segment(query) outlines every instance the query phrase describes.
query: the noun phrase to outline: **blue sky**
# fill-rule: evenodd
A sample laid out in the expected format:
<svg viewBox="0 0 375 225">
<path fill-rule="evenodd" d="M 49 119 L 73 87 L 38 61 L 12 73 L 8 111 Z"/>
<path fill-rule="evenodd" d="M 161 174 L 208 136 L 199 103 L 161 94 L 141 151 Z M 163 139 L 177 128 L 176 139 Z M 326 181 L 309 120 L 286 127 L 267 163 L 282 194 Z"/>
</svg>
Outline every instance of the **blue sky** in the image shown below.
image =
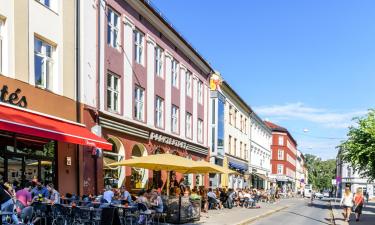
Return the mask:
<svg viewBox="0 0 375 225">
<path fill-rule="evenodd" d="M 215 68 L 221 72 L 224 78 L 255 110 L 262 118 L 271 120 L 289 129 L 299 144 L 299 148 L 305 153 L 313 153 L 325 159 L 336 157 L 335 147 L 345 136 L 352 117 L 365 114 L 368 108 L 375 108 L 375 1 L 371 0 L 237 0 L 226 1 L 222 0 L 152 0 L 155 4 L 176 28 L 211 64 Z M 308 129 L 307 134 L 302 131 Z"/>
</svg>

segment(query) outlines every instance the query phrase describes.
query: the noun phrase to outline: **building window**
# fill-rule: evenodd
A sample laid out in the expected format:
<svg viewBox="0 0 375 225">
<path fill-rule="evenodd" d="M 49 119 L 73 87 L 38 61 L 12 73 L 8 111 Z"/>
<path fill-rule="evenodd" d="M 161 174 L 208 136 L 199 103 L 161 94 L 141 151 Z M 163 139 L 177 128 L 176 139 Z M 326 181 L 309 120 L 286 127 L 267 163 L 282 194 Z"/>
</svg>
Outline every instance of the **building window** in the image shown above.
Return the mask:
<svg viewBox="0 0 375 225">
<path fill-rule="evenodd" d="M 241 158 L 243 155 L 243 151 L 242 147 L 243 147 L 242 141 L 240 141 L 240 148 L 239 157 Z"/>
<path fill-rule="evenodd" d="M 240 130 L 243 131 L 243 116 L 241 113 L 240 118 Z"/>
<path fill-rule="evenodd" d="M 4 21 L 0 19 L 0 73 L 5 72 L 3 71 L 4 69 L 3 60 L 4 56 L 4 52 L 3 48 L 4 41 L 5 32 L 4 31 L 5 25 L 5 21 Z"/>
<path fill-rule="evenodd" d="M 42 88 L 46 88 L 50 90 L 52 89 L 53 80 L 53 51 L 54 51 L 53 47 L 49 44 L 35 37 L 34 42 L 34 63 L 35 81 L 35 85 Z"/>
<path fill-rule="evenodd" d="M 186 95 L 190 97 L 192 97 L 192 75 L 190 71 L 187 71 L 186 74 Z"/>
<path fill-rule="evenodd" d="M 278 152 L 278 160 L 284 160 L 284 151 L 281 149 L 279 149 Z"/>
<path fill-rule="evenodd" d="M 347 166 L 347 177 L 349 177 L 350 178 L 352 173 L 351 168 L 350 166 Z"/>
<path fill-rule="evenodd" d="M 248 155 L 247 144 L 244 144 L 244 159 L 248 159 Z"/>
<path fill-rule="evenodd" d="M 233 111 L 233 109 L 231 105 L 229 105 L 229 124 L 232 125 L 233 125 L 232 119 L 233 115 L 232 109 Z"/>
<path fill-rule="evenodd" d="M 114 48 L 118 48 L 119 44 L 119 15 L 116 13 L 110 8 L 108 9 L 107 20 L 107 44 L 113 47 Z"/>
<path fill-rule="evenodd" d="M 144 34 L 138 30 L 134 30 L 134 35 L 135 59 L 136 63 L 143 65 L 143 61 L 144 55 L 143 57 L 144 43 Z"/>
<path fill-rule="evenodd" d="M 244 133 L 247 134 L 247 120 L 245 117 L 243 125 L 244 126 L 243 129 Z"/>
<path fill-rule="evenodd" d="M 172 115 L 171 120 L 172 128 L 172 132 L 177 133 L 179 133 L 179 121 L 178 123 L 179 119 L 179 108 L 177 106 L 173 105 L 172 106 Z"/>
<path fill-rule="evenodd" d="M 283 136 L 279 136 L 279 145 L 282 146 L 284 145 L 284 137 Z"/>
<path fill-rule="evenodd" d="M 199 119 L 198 120 L 198 126 L 197 124 L 198 128 L 198 142 L 201 142 L 202 144 L 203 140 L 203 120 Z"/>
<path fill-rule="evenodd" d="M 139 120 L 140 121 L 144 121 L 144 90 L 141 88 L 137 86 L 135 88 L 135 94 L 134 92 L 135 100 L 135 104 L 134 109 L 135 119 Z"/>
<path fill-rule="evenodd" d="M 277 167 L 277 174 L 283 174 L 283 170 L 284 166 L 282 164 L 278 164 Z"/>
<path fill-rule="evenodd" d="M 233 123 L 235 124 L 233 124 L 236 129 L 237 126 L 237 117 L 238 111 L 236 110 L 234 110 L 234 116 Z"/>
<path fill-rule="evenodd" d="M 238 139 L 234 138 L 234 153 L 233 151 L 232 155 L 237 155 L 237 140 Z"/>
<path fill-rule="evenodd" d="M 229 135 L 228 142 L 228 151 L 230 155 L 232 152 L 232 137 L 233 136 Z"/>
<path fill-rule="evenodd" d="M 120 95 L 120 89 L 119 80 L 120 80 L 119 76 L 115 75 L 111 73 L 108 73 L 107 76 L 107 109 L 114 112 L 119 112 L 120 107 L 120 103 L 119 99 Z"/>
<path fill-rule="evenodd" d="M 178 75 L 177 64 L 178 64 L 176 60 L 174 58 L 171 63 L 171 74 L 172 82 L 172 86 L 178 88 Z"/>
<path fill-rule="evenodd" d="M 156 127 L 163 128 L 164 126 L 164 103 L 163 99 L 157 96 L 156 99 L 156 112 L 155 110 L 156 116 Z"/>
<path fill-rule="evenodd" d="M 163 69 L 162 71 L 163 65 L 163 50 L 158 46 L 156 46 L 155 49 L 155 74 L 159 77 L 163 77 L 163 73 L 162 75 Z"/>
<path fill-rule="evenodd" d="M 198 83 L 198 103 L 203 104 L 203 82 L 199 80 Z"/>
<path fill-rule="evenodd" d="M 188 138 L 192 138 L 192 115 L 190 113 L 186 113 L 186 137 Z"/>
</svg>

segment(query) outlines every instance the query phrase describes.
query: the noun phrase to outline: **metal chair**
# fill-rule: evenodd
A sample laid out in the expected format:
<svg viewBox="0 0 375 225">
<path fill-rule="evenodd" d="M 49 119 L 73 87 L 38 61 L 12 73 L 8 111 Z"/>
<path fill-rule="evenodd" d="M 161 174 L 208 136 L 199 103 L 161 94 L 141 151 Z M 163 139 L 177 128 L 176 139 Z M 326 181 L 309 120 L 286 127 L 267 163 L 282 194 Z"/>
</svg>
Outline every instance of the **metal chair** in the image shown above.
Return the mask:
<svg viewBox="0 0 375 225">
<path fill-rule="evenodd" d="M 65 207 L 62 205 L 58 204 L 54 204 L 52 207 L 52 225 L 64 225 L 69 224 L 70 220 L 70 216 L 69 209 Z"/>
<path fill-rule="evenodd" d="M 47 225 L 47 217 L 48 217 L 47 213 L 48 211 L 47 206 L 39 202 L 34 202 L 32 205 L 34 214 L 33 218 L 34 217 L 33 221 L 40 220 L 41 220 L 41 224 L 43 222 L 44 225 Z"/>
<path fill-rule="evenodd" d="M 148 208 L 144 203 L 138 203 L 138 207 L 140 218 L 140 220 L 139 223 L 140 221 L 143 225 L 143 222 L 141 218 L 144 218 L 144 224 L 149 225 L 147 224 L 150 224 L 148 223 L 153 221 L 153 212 L 150 210 Z"/>
</svg>

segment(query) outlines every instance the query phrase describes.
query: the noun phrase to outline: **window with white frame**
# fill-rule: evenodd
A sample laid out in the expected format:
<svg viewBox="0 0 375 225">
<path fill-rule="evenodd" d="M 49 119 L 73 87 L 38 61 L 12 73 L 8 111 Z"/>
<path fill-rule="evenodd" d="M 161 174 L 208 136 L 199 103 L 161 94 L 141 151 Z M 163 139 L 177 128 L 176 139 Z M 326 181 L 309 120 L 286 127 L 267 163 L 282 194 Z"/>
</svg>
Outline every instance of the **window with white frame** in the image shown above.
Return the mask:
<svg viewBox="0 0 375 225">
<path fill-rule="evenodd" d="M 248 157 L 248 155 L 247 144 L 244 144 L 244 159 L 247 159 Z"/>
<path fill-rule="evenodd" d="M 284 160 L 284 150 L 280 149 L 278 151 L 278 160 Z"/>
<path fill-rule="evenodd" d="M 277 174 L 283 174 L 283 170 L 284 166 L 282 164 L 278 164 L 277 167 Z"/>
<path fill-rule="evenodd" d="M 238 139 L 234 138 L 234 150 L 233 155 L 237 155 L 237 140 Z"/>
<path fill-rule="evenodd" d="M 233 136 L 229 135 L 228 142 L 228 153 L 231 154 L 232 154 L 232 137 Z"/>
<path fill-rule="evenodd" d="M 144 47 L 144 35 L 141 31 L 137 30 L 134 30 L 134 40 L 135 58 L 135 62 L 139 64 L 143 65 L 144 59 L 144 53 L 143 55 Z"/>
<path fill-rule="evenodd" d="M 240 118 L 240 130 L 243 131 L 243 116 L 241 113 Z"/>
<path fill-rule="evenodd" d="M 242 147 L 243 145 L 241 140 L 240 143 L 240 148 L 239 157 L 241 158 L 243 155 L 243 151 Z"/>
<path fill-rule="evenodd" d="M 4 52 L 3 46 L 5 46 L 4 43 L 4 39 L 5 33 L 4 28 L 5 30 L 5 21 L 0 19 L 0 73 L 5 72 L 3 71 L 4 69 L 4 61 L 3 63 L 4 55 L 5 55 Z"/>
<path fill-rule="evenodd" d="M 164 100 L 158 96 L 156 98 L 155 116 L 156 118 L 156 127 L 163 128 L 164 126 Z"/>
<path fill-rule="evenodd" d="M 234 115 L 233 124 L 236 129 L 237 126 L 237 118 L 238 110 L 234 110 Z"/>
<path fill-rule="evenodd" d="M 135 119 L 139 120 L 140 121 L 144 121 L 144 91 L 141 87 L 137 86 L 135 88 L 134 98 L 135 96 L 135 104 L 134 109 Z"/>
<path fill-rule="evenodd" d="M 279 145 L 283 146 L 284 144 L 284 137 L 280 135 L 279 138 Z"/>
<path fill-rule="evenodd" d="M 203 104 L 203 82 L 199 80 L 198 83 L 198 89 L 197 87 L 198 91 L 197 89 L 198 93 L 198 103 Z"/>
<path fill-rule="evenodd" d="M 36 86 L 47 89 L 52 90 L 53 78 L 53 52 L 54 50 L 52 46 L 46 42 L 43 41 L 35 37 L 34 42 L 34 66 L 35 84 Z"/>
<path fill-rule="evenodd" d="M 158 46 L 156 46 L 155 49 L 155 74 L 159 77 L 163 77 L 163 73 L 161 72 L 163 72 L 162 67 L 163 69 L 163 49 Z"/>
<path fill-rule="evenodd" d="M 107 108 L 109 111 L 118 112 L 120 111 L 120 100 L 119 102 L 120 94 L 120 77 L 111 73 L 108 73 L 107 76 Z"/>
<path fill-rule="evenodd" d="M 186 137 L 188 138 L 192 138 L 192 115 L 190 113 L 186 113 Z"/>
<path fill-rule="evenodd" d="M 113 9 L 109 8 L 108 7 L 107 18 L 107 44 L 114 48 L 118 48 L 120 43 L 119 38 L 120 38 L 119 33 L 120 25 L 119 20 L 119 16 Z"/>
<path fill-rule="evenodd" d="M 197 134 L 198 136 L 198 142 L 203 142 L 203 120 L 199 119 L 198 120 L 197 128 L 198 130 Z"/>
<path fill-rule="evenodd" d="M 186 95 L 190 97 L 192 97 L 192 75 L 190 71 L 187 71 L 186 74 Z"/>
<path fill-rule="evenodd" d="M 178 88 L 178 73 L 177 68 L 178 62 L 174 59 L 172 59 L 171 66 L 171 72 L 172 86 Z"/>
<path fill-rule="evenodd" d="M 177 106 L 173 105 L 172 106 L 172 114 L 171 118 L 172 132 L 177 133 L 179 133 L 179 108 Z"/>
</svg>

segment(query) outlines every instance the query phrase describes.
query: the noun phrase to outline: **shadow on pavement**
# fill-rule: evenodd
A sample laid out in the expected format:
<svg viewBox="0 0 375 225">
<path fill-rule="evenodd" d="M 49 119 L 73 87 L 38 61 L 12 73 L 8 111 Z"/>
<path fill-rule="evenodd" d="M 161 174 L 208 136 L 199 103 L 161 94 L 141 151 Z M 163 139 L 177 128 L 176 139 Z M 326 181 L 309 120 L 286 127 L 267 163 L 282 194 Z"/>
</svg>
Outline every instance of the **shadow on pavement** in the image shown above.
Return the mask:
<svg viewBox="0 0 375 225">
<path fill-rule="evenodd" d="M 353 224 L 360 225 L 374 225 L 375 223 L 375 202 L 370 202 L 372 203 L 366 203 L 364 208 L 363 209 L 362 214 L 360 218 L 360 221 L 358 222 L 355 221 L 355 216 L 353 212 L 351 216 L 351 221 L 348 223 L 351 225 L 355 225 Z"/>
<path fill-rule="evenodd" d="M 295 212 L 287 211 L 286 212 L 296 215 L 309 219 L 315 221 L 319 222 L 323 224 L 331 225 L 330 220 L 329 218 L 325 218 L 326 221 L 319 220 L 311 217 L 300 214 Z M 326 222 L 327 221 L 329 222 Z"/>
</svg>

